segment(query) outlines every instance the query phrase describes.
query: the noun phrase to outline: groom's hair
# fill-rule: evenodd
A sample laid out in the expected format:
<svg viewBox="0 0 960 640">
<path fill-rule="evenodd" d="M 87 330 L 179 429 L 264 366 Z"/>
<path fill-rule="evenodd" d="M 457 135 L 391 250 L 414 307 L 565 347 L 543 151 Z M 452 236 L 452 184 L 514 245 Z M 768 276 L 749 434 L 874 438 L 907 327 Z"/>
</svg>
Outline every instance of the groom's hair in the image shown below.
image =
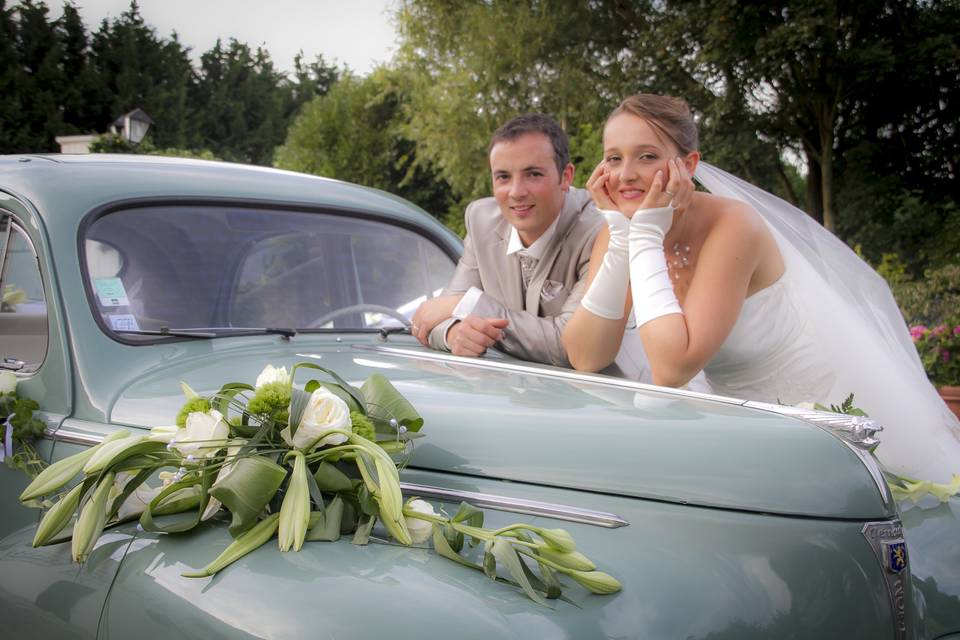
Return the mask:
<svg viewBox="0 0 960 640">
<path fill-rule="evenodd" d="M 512 119 L 497 129 L 492 136 L 488 149 L 488 154 L 497 143 L 507 141 L 513 141 L 528 133 L 539 133 L 544 135 L 550 140 L 554 153 L 554 160 L 561 178 L 565 168 L 570 162 L 569 145 L 567 136 L 558 123 L 552 118 L 543 114 L 526 114 Z"/>
</svg>

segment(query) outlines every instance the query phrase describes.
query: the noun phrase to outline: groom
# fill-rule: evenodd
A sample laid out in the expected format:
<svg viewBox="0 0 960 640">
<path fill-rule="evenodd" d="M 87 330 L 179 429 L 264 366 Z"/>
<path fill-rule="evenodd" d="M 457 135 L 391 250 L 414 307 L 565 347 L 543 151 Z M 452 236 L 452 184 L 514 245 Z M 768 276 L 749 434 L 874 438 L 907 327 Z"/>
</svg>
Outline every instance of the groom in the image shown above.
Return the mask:
<svg viewBox="0 0 960 640">
<path fill-rule="evenodd" d="M 493 345 L 517 357 L 558 366 L 570 366 L 560 336 L 585 292 L 589 258 L 596 235 L 604 223 L 586 191 L 572 187 L 574 167 L 570 162 L 567 137 L 558 124 L 546 115 L 534 114 L 517 117 L 500 127 L 492 136 L 489 154 L 494 196 L 477 200 L 467 206 L 464 251 L 452 279 L 439 297 L 425 301 L 414 315 L 412 332 L 422 344 L 459 355 L 480 356 Z"/>
</svg>

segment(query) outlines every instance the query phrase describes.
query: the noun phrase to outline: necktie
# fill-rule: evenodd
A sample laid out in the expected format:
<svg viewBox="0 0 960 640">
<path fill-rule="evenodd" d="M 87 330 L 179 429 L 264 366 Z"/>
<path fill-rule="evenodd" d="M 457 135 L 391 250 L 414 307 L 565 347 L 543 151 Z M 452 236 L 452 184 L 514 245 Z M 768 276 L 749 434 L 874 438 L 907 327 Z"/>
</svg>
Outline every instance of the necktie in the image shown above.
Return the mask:
<svg viewBox="0 0 960 640">
<path fill-rule="evenodd" d="M 534 271 L 538 263 L 538 259 L 521 252 L 517 254 L 520 261 L 522 281 L 524 294 L 525 294 L 532 277 Z"/>
</svg>

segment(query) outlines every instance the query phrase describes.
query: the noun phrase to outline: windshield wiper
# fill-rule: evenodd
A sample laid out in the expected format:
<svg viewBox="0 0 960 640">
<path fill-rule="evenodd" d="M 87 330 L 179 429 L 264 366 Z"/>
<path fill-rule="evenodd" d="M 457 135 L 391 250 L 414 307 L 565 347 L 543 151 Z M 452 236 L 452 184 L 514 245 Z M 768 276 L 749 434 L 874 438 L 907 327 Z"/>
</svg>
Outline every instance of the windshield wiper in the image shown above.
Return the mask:
<svg viewBox="0 0 960 640">
<path fill-rule="evenodd" d="M 210 339 L 218 337 L 218 333 L 188 330 L 171 330 L 167 328 L 163 328 L 160 330 L 126 330 L 116 329 L 114 333 L 130 335 L 158 336 L 163 337 L 178 337 L 202 339 Z"/>
<path fill-rule="evenodd" d="M 298 330 L 290 328 L 248 327 L 215 327 L 171 329 L 167 327 L 162 327 L 158 330 L 115 330 L 116 333 L 137 335 L 181 337 L 191 338 L 208 339 L 223 337 L 262 335 L 276 334 L 288 339 L 296 335 Z"/>
</svg>

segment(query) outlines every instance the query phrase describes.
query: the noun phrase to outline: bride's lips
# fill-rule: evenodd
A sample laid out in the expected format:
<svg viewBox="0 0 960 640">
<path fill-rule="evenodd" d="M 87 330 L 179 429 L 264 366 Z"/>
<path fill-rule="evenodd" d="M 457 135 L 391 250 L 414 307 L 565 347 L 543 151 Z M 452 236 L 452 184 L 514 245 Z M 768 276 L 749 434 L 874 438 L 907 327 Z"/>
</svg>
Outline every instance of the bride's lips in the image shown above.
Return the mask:
<svg viewBox="0 0 960 640">
<path fill-rule="evenodd" d="M 629 200 L 642 199 L 645 195 L 646 192 L 644 190 L 636 189 L 625 189 L 618 192 L 620 196 L 623 200 Z"/>
</svg>

